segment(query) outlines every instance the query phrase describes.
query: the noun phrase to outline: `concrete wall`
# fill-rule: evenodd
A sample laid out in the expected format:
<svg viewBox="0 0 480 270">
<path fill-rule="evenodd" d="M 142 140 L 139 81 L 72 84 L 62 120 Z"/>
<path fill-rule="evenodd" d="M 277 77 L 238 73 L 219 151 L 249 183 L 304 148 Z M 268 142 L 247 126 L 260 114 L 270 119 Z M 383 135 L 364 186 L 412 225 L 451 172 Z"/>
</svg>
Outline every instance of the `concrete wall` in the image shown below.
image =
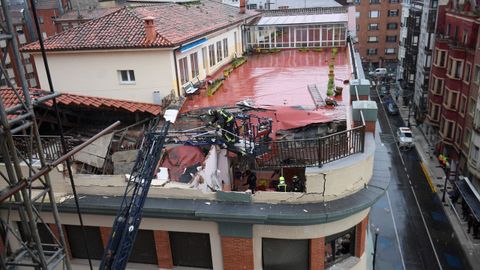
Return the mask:
<svg viewBox="0 0 480 270">
<path fill-rule="evenodd" d="M 175 87 L 172 50 L 130 50 L 118 51 L 80 51 L 48 54 L 49 64 L 53 82 L 56 91 L 76 94 L 153 103 L 153 91 L 160 91 L 164 97 Z M 48 90 L 49 88 L 47 79 L 41 56 L 35 55 L 35 59 L 41 88 Z M 134 70 L 135 76 L 135 84 L 121 84 L 118 70 Z"/>
</svg>

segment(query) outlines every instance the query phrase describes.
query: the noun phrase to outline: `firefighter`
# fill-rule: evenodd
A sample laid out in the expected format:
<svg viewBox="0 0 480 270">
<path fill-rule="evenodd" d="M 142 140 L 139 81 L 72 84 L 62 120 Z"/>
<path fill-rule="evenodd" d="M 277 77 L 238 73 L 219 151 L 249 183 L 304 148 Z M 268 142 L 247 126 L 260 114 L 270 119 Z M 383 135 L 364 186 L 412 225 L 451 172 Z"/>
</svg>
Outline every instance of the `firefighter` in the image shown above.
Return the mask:
<svg viewBox="0 0 480 270">
<path fill-rule="evenodd" d="M 285 182 L 285 178 L 282 176 L 280 176 L 279 180 L 279 184 L 277 186 L 277 191 L 284 192 L 288 191 L 287 190 L 287 186 Z"/>
<path fill-rule="evenodd" d="M 208 110 L 208 114 L 213 117 L 209 124 L 218 128 L 222 129 L 222 137 L 225 141 L 226 145 L 227 144 L 233 145 L 237 141 L 236 137 L 235 126 L 235 117 L 230 113 L 222 109 L 216 110 Z"/>
</svg>

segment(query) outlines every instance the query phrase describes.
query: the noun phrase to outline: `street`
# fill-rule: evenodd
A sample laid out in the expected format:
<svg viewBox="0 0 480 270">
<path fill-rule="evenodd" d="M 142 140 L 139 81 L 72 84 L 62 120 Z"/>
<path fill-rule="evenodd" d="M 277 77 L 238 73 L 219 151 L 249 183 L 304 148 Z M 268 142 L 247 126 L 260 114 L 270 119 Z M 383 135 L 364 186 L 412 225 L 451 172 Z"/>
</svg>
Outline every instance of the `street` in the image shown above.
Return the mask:
<svg viewBox="0 0 480 270">
<path fill-rule="evenodd" d="M 372 208 L 370 215 L 370 226 L 373 233 L 378 227 L 378 241 L 376 259 L 376 269 L 471 269 L 463 251 L 450 223 L 444 212 L 442 203 L 433 192 L 421 167 L 419 156 L 415 148 L 400 151 L 396 142 L 396 130 L 400 127 L 406 125 L 399 115 L 391 116 L 386 114 L 386 104 L 382 104 L 375 88 L 371 94 L 372 99 L 376 101 L 378 106 L 377 141 L 377 148 L 375 156 L 374 174 L 390 177 L 390 185 L 386 193 Z"/>
</svg>

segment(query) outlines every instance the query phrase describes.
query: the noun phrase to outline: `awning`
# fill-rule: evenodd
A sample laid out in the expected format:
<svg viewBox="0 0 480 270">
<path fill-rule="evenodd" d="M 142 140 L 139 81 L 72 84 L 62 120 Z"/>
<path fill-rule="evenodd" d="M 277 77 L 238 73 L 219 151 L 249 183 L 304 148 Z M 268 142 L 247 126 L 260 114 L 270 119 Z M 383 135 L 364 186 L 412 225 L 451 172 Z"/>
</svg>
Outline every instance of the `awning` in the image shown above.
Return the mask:
<svg viewBox="0 0 480 270">
<path fill-rule="evenodd" d="M 480 202 L 479 200 L 472 190 L 472 189 L 465 180 L 466 179 L 462 179 L 454 182 L 458 189 L 462 197 L 470 208 L 473 215 L 476 219 L 478 221 L 480 221 Z"/>
<path fill-rule="evenodd" d="M 281 16 L 263 17 L 258 21 L 257 26 L 278 25 L 286 25 L 309 24 L 315 24 L 338 23 L 348 23 L 348 13 L 338 13 L 336 14 L 323 14 L 307 15 L 285 16 Z"/>
<path fill-rule="evenodd" d="M 188 51 L 201 45 L 207 41 L 207 38 L 204 38 L 197 40 L 193 42 L 187 44 L 183 44 L 180 48 L 180 52 L 182 53 Z"/>
</svg>

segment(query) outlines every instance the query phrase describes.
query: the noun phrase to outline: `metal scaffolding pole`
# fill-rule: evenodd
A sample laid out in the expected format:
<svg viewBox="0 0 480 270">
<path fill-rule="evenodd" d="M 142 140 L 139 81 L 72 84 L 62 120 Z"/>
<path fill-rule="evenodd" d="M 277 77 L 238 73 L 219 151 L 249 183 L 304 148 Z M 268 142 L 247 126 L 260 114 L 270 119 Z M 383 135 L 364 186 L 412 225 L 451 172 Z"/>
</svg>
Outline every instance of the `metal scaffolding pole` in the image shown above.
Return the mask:
<svg viewBox="0 0 480 270">
<path fill-rule="evenodd" d="M 53 269 L 60 265 L 67 269 L 71 269 L 69 259 L 66 250 L 65 238 L 63 232 L 49 175 L 45 173 L 40 180 L 35 182 L 30 181 L 15 193 L 9 204 L 3 202 L 4 210 L 0 218 L 0 223 L 2 235 L 0 235 L 3 246 L 0 256 L 1 269 L 13 269 L 20 266 L 41 269 Z M 0 66 L 1 71 L 0 76 L 4 76 L 7 83 L 16 97 L 18 106 L 8 111 L 1 97 L 0 99 L 0 155 L 5 166 L 6 176 L 2 174 L 0 178 L 4 180 L 1 186 L 13 187 L 23 182 L 38 171 L 38 165 L 34 164 L 39 161 L 40 169 L 49 167 L 45 158 L 26 78 L 19 50 L 18 43 L 7 0 L 0 0 L 3 21 L 0 25 L 2 32 L 1 38 L 6 42 L 6 48 L 3 53 L 10 53 L 10 57 L 16 69 L 21 89 L 12 86 L 7 70 L 6 62 L 3 60 Z M 20 152 L 17 148 L 12 134 L 21 133 L 29 136 L 30 144 L 27 151 Z M 48 204 L 54 221 L 54 227 L 50 227 L 44 220 L 41 207 Z M 39 230 L 42 226 L 46 234 L 40 237 Z M 33 153 L 37 156 L 39 160 L 32 160 Z M 16 206 L 14 211 L 10 210 L 12 205 Z M 5 54 L 2 59 L 7 59 Z M 18 212 L 18 217 L 14 214 Z"/>
</svg>

